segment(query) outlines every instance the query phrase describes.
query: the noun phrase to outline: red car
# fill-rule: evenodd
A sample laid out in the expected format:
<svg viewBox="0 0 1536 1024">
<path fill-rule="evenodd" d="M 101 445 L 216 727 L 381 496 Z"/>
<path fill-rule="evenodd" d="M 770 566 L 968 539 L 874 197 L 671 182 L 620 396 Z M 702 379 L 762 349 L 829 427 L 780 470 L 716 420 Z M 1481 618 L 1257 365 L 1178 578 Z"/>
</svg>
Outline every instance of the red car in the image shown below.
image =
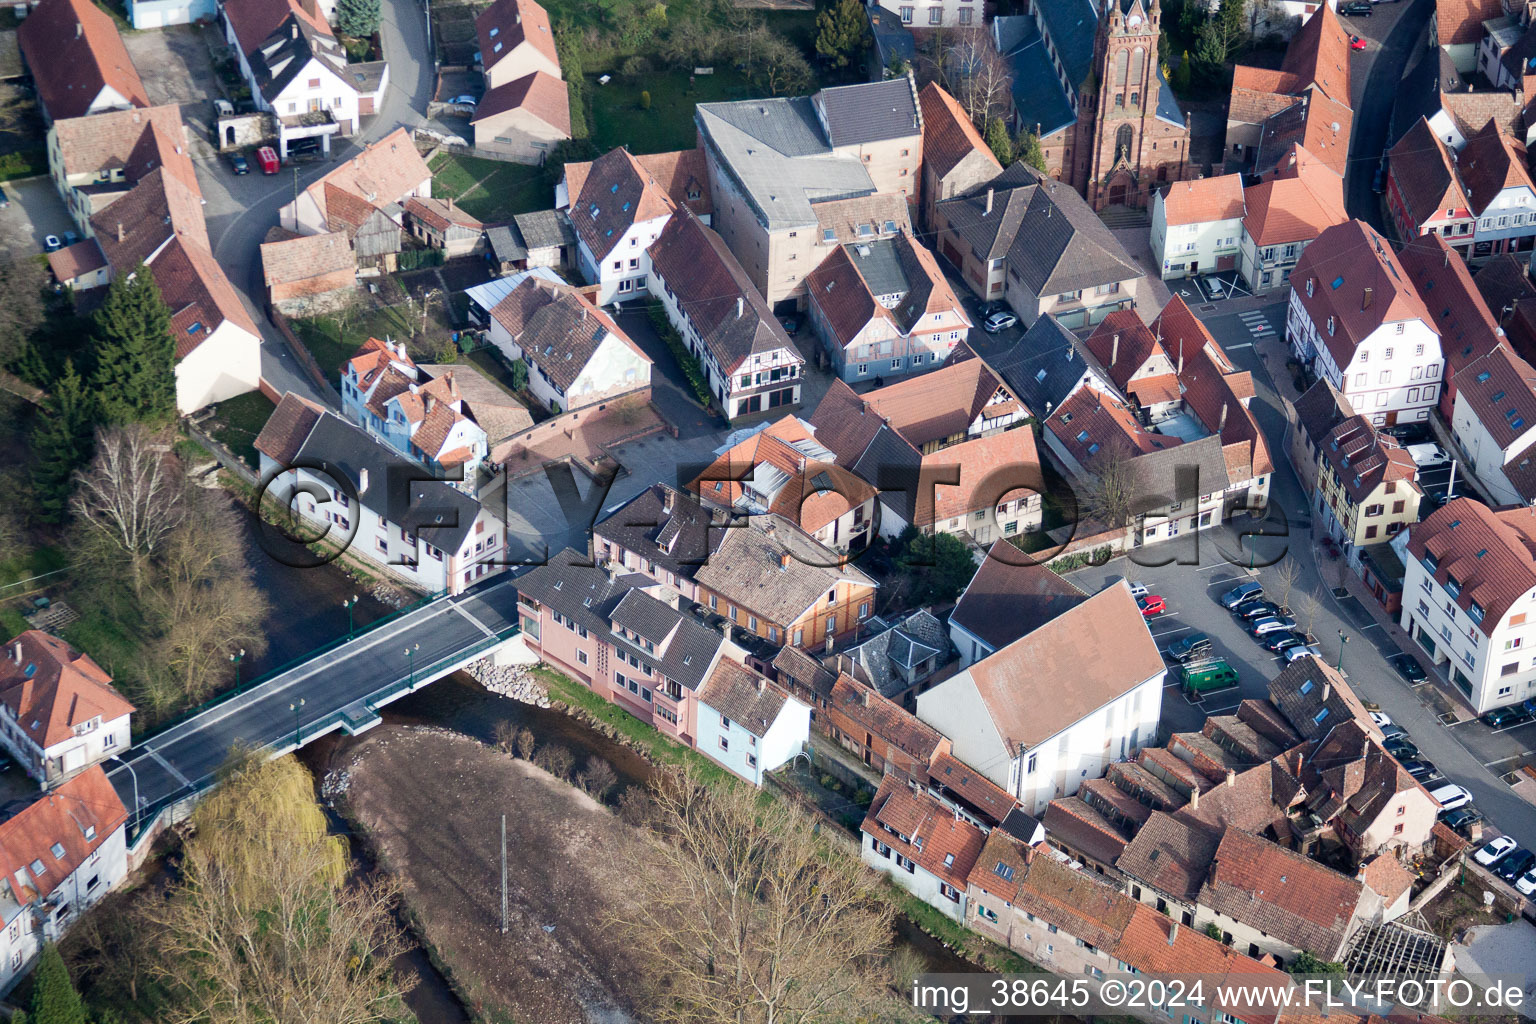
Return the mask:
<svg viewBox="0 0 1536 1024">
<path fill-rule="evenodd" d="M 1361 37 L 1353 35 L 1350 38 L 1350 49 L 1358 51 L 1367 49 L 1367 41 Z"/>
<path fill-rule="evenodd" d="M 1145 617 L 1151 617 L 1162 614 L 1166 611 L 1165 601 L 1160 595 L 1148 595 L 1137 600 L 1138 606 Z"/>
</svg>

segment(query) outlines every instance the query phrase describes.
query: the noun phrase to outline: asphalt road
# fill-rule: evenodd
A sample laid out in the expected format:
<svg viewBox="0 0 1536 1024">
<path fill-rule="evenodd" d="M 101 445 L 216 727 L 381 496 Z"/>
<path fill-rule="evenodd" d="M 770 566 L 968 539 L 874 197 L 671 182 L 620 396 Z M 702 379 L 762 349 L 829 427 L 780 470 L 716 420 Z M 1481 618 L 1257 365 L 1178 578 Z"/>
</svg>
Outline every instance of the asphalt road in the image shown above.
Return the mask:
<svg viewBox="0 0 1536 1024">
<path fill-rule="evenodd" d="M 1399 18 L 1384 40 L 1369 73 L 1367 87 L 1354 112 L 1349 169 L 1345 184 L 1347 209 L 1352 217 L 1366 221 L 1379 231 L 1385 230 L 1379 198 L 1372 190 L 1373 179 L 1381 156 L 1387 146 L 1393 110 L 1406 64 L 1434 8 L 1434 0 L 1411 0 L 1411 6 Z"/>
<path fill-rule="evenodd" d="M 427 676 L 427 668 L 511 627 L 517 620 L 516 590 L 510 577 L 505 577 L 456 598 L 440 600 L 383 625 L 133 746 L 126 756 L 127 766 L 116 760 L 107 763 L 109 777 L 126 807 L 150 807 L 202 785 L 216 773 L 236 744 L 283 748 L 296 738 L 313 739 L 303 732 L 334 712 L 370 696 L 383 687 L 418 675 Z M 304 705 L 296 711 L 290 707 L 302 699 Z"/>
<path fill-rule="evenodd" d="M 1311 627 L 1329 664 L 1339 663 L 1341 631 L 1349 639 L 1343 645 L 1343 668 L 1361 698 L 1379 705 L 1448 779 L 1471 790 L 1476 805 L 1496 829 L 1536 849 L 1536 808 L 1515 796 L 1498 777 L 1498 770 L 1536 744 L 1536 725 L 1496 734 L 1477 721 L 1446 728 L 1439 720 L 1433 706 L 1398 676 L 1385 659 L 1398 648 L 1363 608 L 1351 600 L 1337 601 L 1330 592 L 1338 584 L 1340 561 L 1317 558 L 1307 525 L 1312 519 L 1309 503 L 1284 453 L 1285 418 L 1271 380 L 1252 343 L 1252 316 L 1216 313 L 1204 322 L 1239 367 L 1252 372 L 1257 394 L 1250 406 L 1265 434 L 1276 467 L 1272 480 L 1271 514 L 1263 531 L 1275 532 L 1281 519 L 1289 523 L 1290 537 L 1266 537 L 1256 542 L 1258 570 L 1249 571 L 1246 557 L 1256 543 L 1240 541 L 1234 528 L 1216 530 L 1139 550 L 1140 565 L 1126 558 L 1071 574 L 1077 584 L 1092 593 L 1112 574 L 1143 582 L 1167 602 L 1168 612 L 1149 623 L 1160 648 L 1193 630 L 1211 635 L 1218 653 L 1229 658 L 1241 676 L 1240 690 L 1191 705 L 1173 686 L 1164 691 L 1163 733 L 1198 730 L 1206 715 L 1227 713 L 1243 698 L 1265 699 L 1268 683 L 1283 665 L 1250 638 L 1215 599 L 1239 582 L 1256 577 L 1273 596 L 1282 589 L 1275 567 L 1261 567 L 1286 555 L 1301 571 L 1286 600 L 1305 628 L 1306 594 L 1319 595 Z M 1283 323 L 1284 304 L 1278 303 L 1257 312 L 1277 326 Z"/>
<path fill-rule="evenodd" d="M 199 162 L 199 178 L 207 203 L 204 210 L 215 255 L 255 321 L 263 336 L 262 375 L 281 391 L 292 390 L 330 406 L 335 398 L 315 387 L 290 354 L 287 342 L 265 316 L 265 294 L 259 247 L 268 229 L 278 223 L 278 210 L 300 190 L 331 171 L 336 164 L 399 127 L 420 124 L 433 88 L 433 70 L 427 47 L 424 9 L 417 0 L 384 0 L 380 30 L 384 53 L 390 65 L 390 83 L 377 114 L 351 139 L 336 140 L 330 160 L 294 165 L 273 178 L 257 174 L 235 177 L 222 157 Z"/>
</svg>

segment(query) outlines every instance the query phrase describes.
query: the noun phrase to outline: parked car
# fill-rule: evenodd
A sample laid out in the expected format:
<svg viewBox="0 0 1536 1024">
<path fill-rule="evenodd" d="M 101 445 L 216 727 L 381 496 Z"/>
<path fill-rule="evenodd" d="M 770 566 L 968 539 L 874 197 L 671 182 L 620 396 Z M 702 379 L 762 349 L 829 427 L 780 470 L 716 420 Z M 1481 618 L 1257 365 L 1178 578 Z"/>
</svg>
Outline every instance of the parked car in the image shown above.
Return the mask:
<svg viewBox="0 0 1536 1024">
<path fill-rule="evenodd" d="M 1018 323 L 1017 317 L 1011 312 L 1004 310 L 990 314 L 983 322 L 983 328 L 986 333 L 994 334 L 1012 327 Z"/>
<path fill-rule="evenodd" d="M 450 102 L 452 105 L 467 106 L 476 106 L 478 101 L 473 95 L 467 94 L 461 94 L 453 98 Z"/>
<path fill-rule="evenodd" d="M 1347 0 L 1338 5 L 1337 13 L 1344 16 L 1359 16 L 1370 17 L 1372 12 L 1372 6 L 1369 0 Z"/>
<path fill-rule="evenodd" d="M 1351 35 L 1350 40 L 1350 49 L 1354 51 L 1362 51 L 1367 49 L 1368 44 L 1365 39 L 1357 35 Z"/>
<path fill-rule="evenodd" d="M 1406 653 L 1401 653 L 1388 659 L 1389 664 L 1403 679 L 1411 684 L 1415 684 L 1425 680 L 1426 674 L 1416 658 Z"/>
<path fill-rule="evenodd" d="M 1520 724 L 1522 719 L 1519 713 L 1521 709 L 1515 705 L 1491 709 L 1481 716 L 1481 720 L 1487 725 L 1493 728 L 1500 728 Z"/>
<path fill-rule="evenodd" d="M 1170 643 L 1167 649 L 1167 654 L 1177 661 L 1182 662 L 1206 656 L 1214 648 L 1211 640 L 1206 634 L 1197 632 L 1180 638 Z"/>
<path fill-rule="evenodd" d="M 1378 167 L 1373 177 L 1372 186 L 1373 193 L 1380 195 L 1385 193 L 1387 185 L 1388 169 L 1386 164 L 1382 163 Z"/>
<path fill-rule="evenodd" d="M 4 189 L 0 187 L 0 208 L 6 208 L 11 204 L 8 196 Z"/>
<path fill-rule="evenodd" d="M 1536 868 L 1528 871 L 1518 879 L 1514 883 L 1516 889 L 1523 895 L 1529 897 L 1536 895 Z"/>
<path fill-rule="evenodd" d="M 1166 605 L 1164 599 L 1157 595 L 1150 595 L 1137 599 L 1137 603 L 1144 617 L 1152 617 L 1166 613 Z"/>
<path fill-rule="evenodd" d="M 1417 747 L 1409 740 L 1397 738 L 1399 739 L 1389 739 L 1384 742 L 1383 747 L 1387 752 L 1400 761 L 1407 760 L 1415 760 L 1420 758 L 1420 753 Z"/>
<path fill-rule="evenodd" d="M 268 175 L 274 175 L 279 172 L 280 164 L 276 150 L 269 146 L 263 146 L 258 149 L 256 155 L 263 174 Z"/>
<path fill-rule="evenodd" d="M 1280 614 L 1283 610 L 1275 603 L 1263 599 L 1239 605 L 1234 612 L 1238 618 L 1248 621 Z"/>
<path fill-rule="evenodd" d="M 1389 716 L 1382 712 L 1376 711 L 1370 711 L 1368 714 L 1372 721 L 1379 727 L 1384 728 L 1392 726 L 1393 723 Z"/>
<path fill-rule="evenodd" d="M 1491 866 L 1511 853 L 1518 848 L 1518 844 L 1511 838 L 1504 836 L 1500 836 L 1490 841 L 1475 853 L 1474 860 L 1479 864 L 1485 866 Z"/>
<path fill-rule="evenodd" d="M 244 175 L 248 174 L 250 169 L 248 161 L 243 155 L 236 153 L 229 158 L 234 175 Z"/>
<path fill-rule="evenodd" d="M 1417 781 L 1422 783 L 1427 780 L 1439 777 L 1438 769 L 1432 762 L 1423 759 L 1400 762 L 1405 771 Z"/>
<path fill-rule="evenodd" d="M 1447 453 L 1437 444 L 1432 442 L 1409 444 L 1405 450 L 1418 468 L 1431 468 L 1436 466 L 1448 464 L 1451 460 Z"/>
<path fill-rule="evenodd" d="M 793 336 L 798 333 L 800 326 L 798 318 L 791 316 L 780 318 L 780 324 L 786 334 Z"/>
<path fill-rule="evenodd" d="M 1408 737 L 1408 732 L 1401 727 L 1393 723 L 1384 724 L 1379 726 L 1384 738 L 1389 741 L 1394 740 L 1406 740 Z"/>
<path fill-rule="evenodd" d="M 228 100 L 220 98 L 214 98 L 213 103 L 216 117 L 229 117 L 234 116 L 235 111 L 233 106 Z"/>
<path fill-rule="evenodd" d="M 1251 636 L 1260 637 L 1268 633 L 1293 631 L 1296 626 L 1296 621 L 1293 617 L 1285 615 L 1273 615 L 1258 618 L 1250 621 L 1247 628 Z"/>
<path fill-rule="evenodd" d="M 1536 852 L 1517 847 L 1492 867 L 1494 873 L 1508 882 L 1512 883 L 1536 864 Z"/>
<path fill-rule="evenodd" d="M 308 137 L 294 140 L 288 143 L 287 150 L 289 156 L 316 154 L 322 152 L 323 144 L 321 137 Z"/>
<path fill-rule="evenodd" d="M 1322 657 L 1319 648 L 1309 644 L 1304 643 L 1296 645 L 1286 646 L 1280 652 L 1289 664 L 1306 657 Z"/>
<path fill-rule="evenodd" d="M 1255 581 L 1242 584 L 1223 594 L 1219 599 L 1219 603 L 1228 610 L 1232 610 L 1242 603 L 1252 600 L 1262 595 L 1262 586 Z"/>
<path fill-rule="evenodd" d="M 57 236 L 50 234 L 45 236 L 43 249 L 45 253 L 50 253 L 55 252 L 63 248 L 63 243 Z"/>
<path fill-rule="evenodd" d="M 1472 802 L 1472 795 L 1463 787 L 1453 784 L 1446 784 L 1430 791 L 1430 796 L 1440 804 L 1442 814 L 1465 806 Z"/>
<path fill-rule="evenodd" d="M 1292 631 L 1281 630 L 1262 635 L 1257 638 L 1266 649 L 1277 654 L 1282 653 L 1291 648 L 1307 645 L 1304 637 Z"/>
<path fill-rule="evenodd" d="M 1464 831 L 1472 825 L 1483 820 L 1483 815 L 1470 805 L 1464 805 L 1458 809 L 1439 815 L 1449 828 L 1459 831 Z"/>
</svg>

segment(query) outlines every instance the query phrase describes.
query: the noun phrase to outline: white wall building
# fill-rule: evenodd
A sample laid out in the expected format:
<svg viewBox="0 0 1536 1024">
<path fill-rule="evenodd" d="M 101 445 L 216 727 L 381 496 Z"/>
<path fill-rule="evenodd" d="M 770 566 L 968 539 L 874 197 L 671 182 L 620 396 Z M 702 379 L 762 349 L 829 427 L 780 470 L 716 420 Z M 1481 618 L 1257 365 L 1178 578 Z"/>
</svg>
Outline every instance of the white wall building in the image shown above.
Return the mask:
<svg viewBox="0 0 1536 1024">
<path fill-rule="evenodd" d="M 1457 376 L 1451 426 L 1453 437 L 1467 459 L 1457 471 L 1469 470 L 1496 504 L 1529 504 L 1536 496 L 1536 472 L 1531 465 L 1536 436 L 1536 369 L 1501 343 L 1491 353 L 1467 364 Z"/>
<path fill-rule="evenodd" d="M 803 750 L 809 739 L 810 708 L 758 674 L 734 661 L 722 659 L 698 694 L 697 736 L 696 749 L 755 786 L 761 786 L 764 773 L 777 769 Z"/>
<path fill-rule="evenodd" d="M 879 6 L 898 16 L 902 24 L 911 28 L 926 29 L 945 27 L 981 26 L 983 21 L 983 3 L 979 0 L 880 0 Z"/>
<path fill-rule="evenodd" d="M 1536 511 L 1529 507 L 1496 511 L 1473 499 L 1455 499 L 1407 531 L 1401 625 L 1446 672 L 1478 713 L 1536 697 L 1536 563 L 1529 546 L 1536 543 Z"/>
<path fill-rule="evenodd" d="M 1425 421 L 1439 399 L 1443 364 L 1438 330 L 1388 241 L 1357 219 L 1325 230 L 1302 255 L 1292 276 L 1286 332 L 1295 355 L 1344 394 L 1356 412 L 1370 417 L 1374 425 Z"/>
<path fill-rule="evenodd" d="M 89 657 L 74 650 L 64 640 L 38 630 L 29 630 L 15 637 L 5 648 L 0 663 L 0 745 L 45 789 L 51 788 L 105 758 L 128 748 L 131 742 L 130 718 L 134 707 L 111 686 L 111 677 Z"/>
<path fill-rule="evenodd" d="M 1053 798 L 1075 794 L 1084 780 L 1101 777 L 1111 762 L 1129 757 L 1156 740 L 1166 666 L 1126 583 L 1111 586 L 917 697 L 917 716 L 951 739 L 954 754 L 1016 797 L 1027 813 L 1041 814 Z M 1084 661 L 1083 651 L 1098 652 L 1093 660 Z"/>
<path fill-rule="evenodd" d="M 893 772 L 886 774 L 861 827 L 861 859 L 864 864 L 890 877 L 897 885 L 957 921 L 964 922 L 968 903 L 966 880 L 985 843 L 986 832 L 952 805 L 909 782 L 903 773 Z"/>
<path fill-rule="evenodd" d="M 1231 174 L 1211 178 L 1175 183 L 1154 194 L 1152 207 L 1151 248 L 1164 280 L 1236 269 L 1243 233 L 1244 205 L 1241 175 Z"/>
</svg>

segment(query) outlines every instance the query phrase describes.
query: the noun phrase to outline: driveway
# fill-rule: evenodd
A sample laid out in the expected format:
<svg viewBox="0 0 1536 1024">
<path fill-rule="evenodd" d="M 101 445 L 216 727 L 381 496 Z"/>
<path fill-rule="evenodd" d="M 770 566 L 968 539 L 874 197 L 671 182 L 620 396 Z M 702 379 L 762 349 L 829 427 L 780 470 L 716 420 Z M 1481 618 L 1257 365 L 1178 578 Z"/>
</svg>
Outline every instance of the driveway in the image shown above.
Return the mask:
<svg viewBox="0 0 1536 1024">
<path fill-rule="evenodd" d="M 1392 113 L 1406 64 L 1434 8 L 1434 0 L 1412 0 L 1394 5 L 1377 5 L 1371 19 L 1346 19 L 1346 28 L 1373 41 L 1365 54 L 1354 54 L 1355 58 L 1370 56 L 1368 70 L 1355 63 L 1351 89 L 1356 95 L 1350 151 L 1350 171 L 1345 182 L 1347 210 L 1352 217 L 1364 220 L 1378 230 L 1385 230 L 1381 202 L 1371 188 L 1377 164 L 1387 145 Z"/>
<path fill-rule="evenodd" d="M 65 231 L 75 230 L 75 226 L 50 177 L 40 176 L 31 178 L 5 182 L 3 187 L 10 200 L 10 206 L 0 210 L 0 250 L 9 258 L 15 259 L 43 252 L 44 236 L 51 234 L 62 237 Z"/>
<path fill-rule="evenodd" d="M 216 29 L 182 24 L 154 31 L 126 33 L 123 40 L 153 105 L 178 104 L 194 158 L 210 157 L 214 148 L 208 141 L 212 136 L 212 99 L 224 95 L 210 61 L 210 44 L 223 42 Z"/>
</svg>

